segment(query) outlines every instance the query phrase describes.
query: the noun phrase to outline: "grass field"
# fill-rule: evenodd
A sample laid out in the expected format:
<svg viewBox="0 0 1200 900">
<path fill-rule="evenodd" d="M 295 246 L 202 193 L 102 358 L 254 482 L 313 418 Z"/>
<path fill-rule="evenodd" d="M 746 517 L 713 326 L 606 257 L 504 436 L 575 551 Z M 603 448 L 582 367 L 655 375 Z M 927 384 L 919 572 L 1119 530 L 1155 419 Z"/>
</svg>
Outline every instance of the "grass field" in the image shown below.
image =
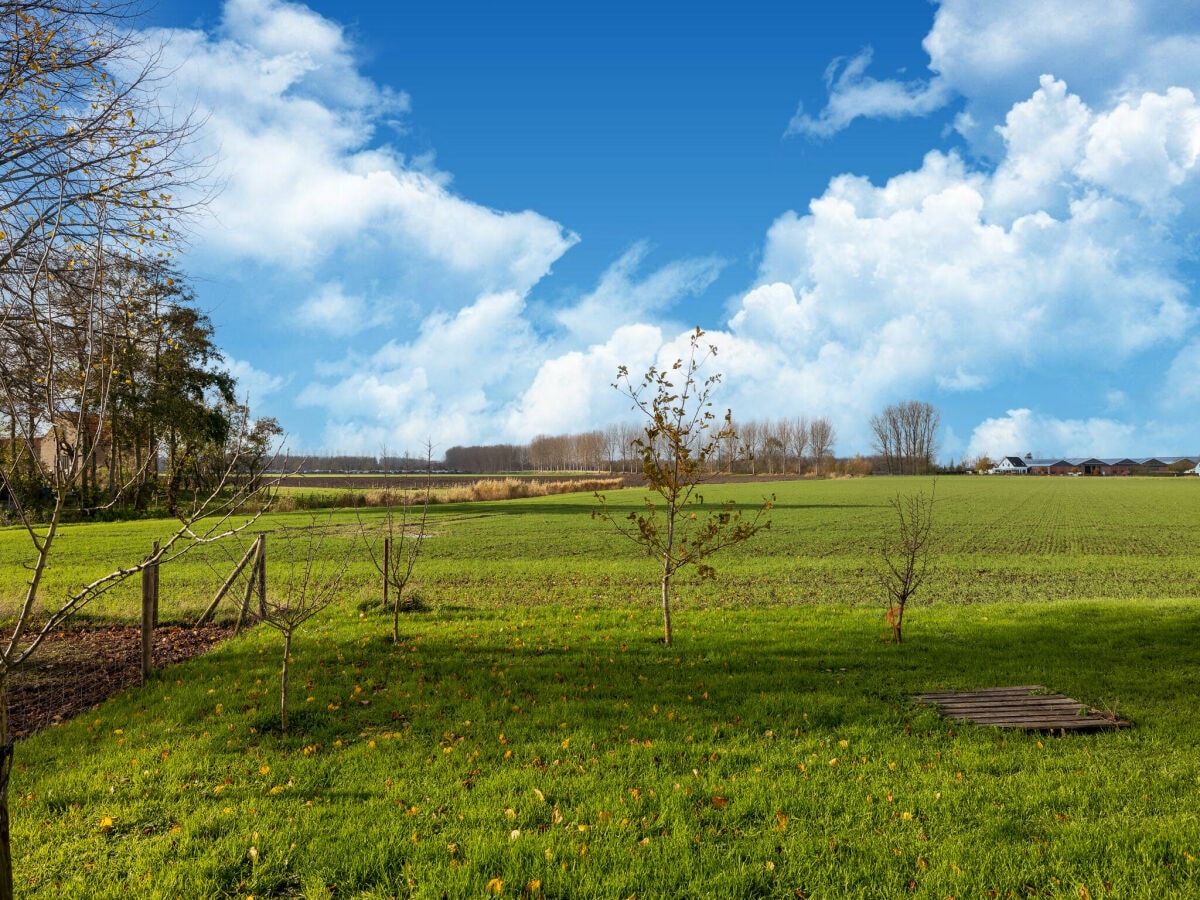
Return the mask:
<svg viewBox="0 0 1200 900">
<path fill-rule="evenodd" d="M 1200 897 L 1200 727 L 1194 715 L 1200 678 L 1199 481 L 959 478 L 938 482 L 939 562 L 927 598 L 909 612 L 904 646 L 890 646 L 872 574 L 871 546 L 888 523 L 887 496 L 929 484 L 893 479 L 774 484 L 773 529 L 717 561 L 718 582 L 680 581 L 675 646 L 660 644 L 653 565 L 588 517 L 592 498 L 579 495 L 438 507 L 418 575 L 424 610 L 407 616 L 400 648 L 385 640 L 391 621 L 369 604 L 378 591 L 365 563 L 357 564 L 343 602 L 302 631 L 293 657 L 299 686 L 294 733 L 278 733 L 278 640 L 258 629 L 72 722 L 20 744 L 13 779 L 13 834 L 18 884 L 29 896 L 584 897 Z M 1131 719 L 1132 730 L 1055 738 L 947 723 L 908 698 L 920 690 L 1039 683 Z M 70 528 L 51 585 L 54 590 L 96 571 L 97 561 L 142 554 L 154 535 L 154 522 Z M 204 606 L 237 550 L 199 553 L 163 573 L 164 617 L 187 619 Z M 133 616 L 134 590 L 107 597 L 96 614 Z M 712 498 L 756 499 L 761 488 L 712 487 Z M 0 532 L 0 554 L 15 560 L 19 534 Z M 265 529 L 309 519 L 292 513 L 258 522 Z M 342 512 L 334 518 L 348 541 L 359 520 Z M 613 495 L 634 507 L 638 493 Z"/>
</svg>

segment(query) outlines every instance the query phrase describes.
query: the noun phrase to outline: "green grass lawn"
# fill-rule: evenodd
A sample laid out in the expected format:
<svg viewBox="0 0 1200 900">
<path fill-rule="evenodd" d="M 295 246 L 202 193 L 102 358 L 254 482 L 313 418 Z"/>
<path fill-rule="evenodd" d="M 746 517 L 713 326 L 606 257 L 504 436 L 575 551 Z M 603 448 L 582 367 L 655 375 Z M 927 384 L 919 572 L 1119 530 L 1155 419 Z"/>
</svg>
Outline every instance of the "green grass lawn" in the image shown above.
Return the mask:
<svg viewBox="0 0 1200 900">
<path fill-rule="evenodd" d="M 385 639 L 391 620 L 368 603 L 377 591 L 364 561 L 357 564 L 344 601 L 302 631 L 295 649 L 294 733 L 278 733 L 278 638 L 258 629 L 18 748 L 11 795 L 18 892 L 44 897 L 777 897 L 1200 896 L 1200 728 L 1195 713 L 1200 673 L 1197 480 L 958 478 L 937 483 L 941 555 L 928 597 L 908 613 L 905 645 L 888 645 L 878 593 L 871 587 L 871 546 L 888 523 L 888 494 L 929 485 L 897 479 L 777 484 L 773 528 L 717 561 L 718 582 L 680 581 L 675 646 L 661 645 L 653 565 L 589 518 L 591 498 L 577 495 L 437 508 L 418 575 L 424 610 L 405 617 L 400 648 Z M 1041 683 L 1133 721 L 1128 731 L 1064 737 L 1006 732 L 948 722 L 908 699 L 921 690 Z M 69 530 L 52 589 L 79 579 L 103 558 L 143 552 L 156 524 L 140 522 Z M 163 572 L 164 616 L 186 618 L 202 607 L 222 577 L 222 556 L 209 551 Z M 712 498 L 756 499 L 763 489 L 742 485 L 711 489 Z M 0 532 L 0 552 L 15 560 L 19 534 Z M 117 592 L 96 611 L 119 615 L 126 600 Z M 297 513 L 261 521 L 262 528 L 308 520 Z M 338 514 L 347 541 L 357 519 Z"/>
</svg>

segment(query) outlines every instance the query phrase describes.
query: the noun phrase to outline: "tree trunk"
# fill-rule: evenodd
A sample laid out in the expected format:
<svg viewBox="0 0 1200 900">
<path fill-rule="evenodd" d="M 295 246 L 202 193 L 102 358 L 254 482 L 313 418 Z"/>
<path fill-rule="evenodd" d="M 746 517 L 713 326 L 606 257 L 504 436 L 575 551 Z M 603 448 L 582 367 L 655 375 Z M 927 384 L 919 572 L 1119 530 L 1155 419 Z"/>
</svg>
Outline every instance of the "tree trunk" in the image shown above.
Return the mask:
<svg viewBox="0 0 1200 900">
<path fill-rule="evenodd" d="M 389 576 L 391 549 L 391 537 L 384 537 L 383 542 L 383 557 L 382 561 L 383 591 L 382 597 L 385 610 L 389 608 Z M 391 609 L 393 616 L 393 624 L 392 639 L 394 645 L 399 643 L 399 625 L 400 597 L 398 593 Z"/>
<path fill-rule="evenodd" d="M 147 499 L 147 490 L 148 470 L 143 467 L 143 458 L 141 437 L 136 435 L 132 441 L 136 482 L 134 494 L 134 504 L 136 509 L 140 511 L 146 509 Z"/>
<path fill-rule="evenodd" d="M 671 618 L 670 603 L 669 599 L 670 593 L 670 584 L 671 576 L 668 566 L 664 564 L 664 570 L 661 582 L 661 597 L 664 625 L 664 643 L 671 646 L 673 636 Z"/>
<path fill-rule="evenodd" d="M 8 797 L 14 745 L 9 735 L 6 674 L 0 672 L 0 900 L 12 900 L 14 894 Z"/>
<path fill-rule="evenodd" d="M 281 731 L 286 734 L 289 728 L 288 709 L 289 659 L 292 633 L 289 629 L 284 631 L 284 649 L 281 673 Z"/>
</svg>

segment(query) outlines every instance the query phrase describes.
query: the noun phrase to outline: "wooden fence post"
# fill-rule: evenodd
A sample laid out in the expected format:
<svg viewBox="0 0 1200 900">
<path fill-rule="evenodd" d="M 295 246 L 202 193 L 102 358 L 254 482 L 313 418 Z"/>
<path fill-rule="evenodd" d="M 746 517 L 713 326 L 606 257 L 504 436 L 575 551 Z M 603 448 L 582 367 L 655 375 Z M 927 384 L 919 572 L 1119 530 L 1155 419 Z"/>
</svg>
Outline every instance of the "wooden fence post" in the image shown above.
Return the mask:
<svg viewBox="0 0 1200 900">
<path fill-rule="evenodd" d="M 152 556 L 154 560 L 141 571 L 142 597 L 141 636 L 141 678 L 143 685 L 153 670 L 153 636 L 157 616 L 158 596 L 158 565 L 156 557 L 159 549 L 159 543 L 155 542 Z"/>
<path fill-rule="evenodd" d="M 266 533 L 259 536 L 260 548 L 257 563 L 259 604 L 260 616 L 266 618 Z"/>
<path fill-rule="evenodd" d="M 153 574 L 153 611 L 152 618 L 154 627 L 157 628 L 159 624 L 160 584 L 160 567 L 157 560 L 150 570 Z M 160 543 L 156 540 L 153 544 L 153 553 L 156 558 L 159 555 Z"/>
</svg>

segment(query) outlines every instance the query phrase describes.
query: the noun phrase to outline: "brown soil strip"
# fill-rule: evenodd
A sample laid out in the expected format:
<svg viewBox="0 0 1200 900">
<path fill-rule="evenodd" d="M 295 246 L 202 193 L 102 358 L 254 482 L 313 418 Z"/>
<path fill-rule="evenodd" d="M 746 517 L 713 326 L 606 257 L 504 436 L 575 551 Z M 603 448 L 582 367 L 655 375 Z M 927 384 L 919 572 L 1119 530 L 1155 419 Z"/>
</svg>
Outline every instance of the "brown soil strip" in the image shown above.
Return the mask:
<svg viewBox="0 0 1200 900">
<path fill-rule="evenodd" d="M 9 684 L 9 724 L 14 737 L 20 738 L 89 710 L 129 687 L 141 683 L 141 630 L 135 626 L 77 627 L 49 636 L 26 667 L 14 675 Z M 211 624 L 196 628 L 161 624 L 155 631 L 153 661 L 156 670 L 202 654 L 233 634 L 233 625 Z"/>
</svg>

